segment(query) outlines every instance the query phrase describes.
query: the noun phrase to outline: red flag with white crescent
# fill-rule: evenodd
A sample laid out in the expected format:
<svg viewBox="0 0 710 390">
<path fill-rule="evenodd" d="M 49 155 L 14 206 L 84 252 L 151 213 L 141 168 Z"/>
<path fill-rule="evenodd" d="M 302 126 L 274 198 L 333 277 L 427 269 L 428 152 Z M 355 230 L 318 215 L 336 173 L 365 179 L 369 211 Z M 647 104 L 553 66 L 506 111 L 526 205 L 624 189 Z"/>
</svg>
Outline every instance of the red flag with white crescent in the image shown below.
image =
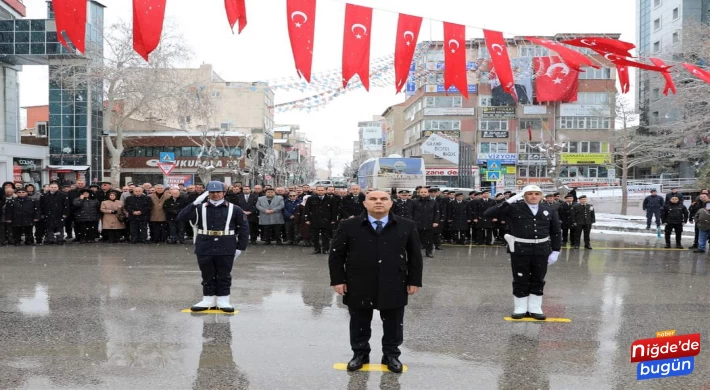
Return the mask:
<svg viewBox="0 0 710 390">
<path fill-rule="evenodd" d="M 573 46 L 592 49 L 594 51 L 603 55 L 607 53 L 615 54 L 626 57 L 634 57 L 628 52 L 636 47 L 634 44 L 615 39 L 599 37 L 587 37 L 561 41 L 561 43 L 567 44 Z"/>
<path fill-rule="evenodd" d="M 666 72 L 671 67 L 666 65 L 662 66 L 658 66 L 650 65 L 634 61 L 629 60 L 624 57 L 609 53 L 608 53 L 603 56 L 617 66 L 634 67 L 651 71 L 662 72 Z"/>
<path fill-rule="evenodd" d="M 557 56 L 552 57 L 534 57 L 534 66 L 536 70 L 535 86 L 536 94 L 536 100 L 539 102 L 558 102 L 569 103 L 577 101 L 578 83 L 578 78 L 579 72 L 571 68 Z"/>
<path fill-rule="evenodd" d="M 527 131 L 528 129 L 528 135 L 529 141 L 532 141 L 532 124 L 531 120 L 529 123 L 528 121 L 528 126 Z"/>
<path fill-rule="evenodd" d="M 63 31 L 72 44 L 79 52 L 84 53 L 85 49 L 86 21 L 87 4 L 86 0 L 53 0 L 52 2 L 55 18 L 57 37 L 60 43 L 69 49 L 70 48 L 61 31 Z"/>
<path fill-rule="evenodd" d="M 677 90 L 671 75 L 669 71 L 661 72 L 666 82 L 663 93 L 667 96 L 669 91 L 676 95 Z M 655 65 L 661 67 L 666 66 L 665 62 L 658 58 L 650 58 L 650 61 Z"/>
<path fill-rule="evenodd" d="M 313 55 L 316 8 L 316 0 L 287 0 L 288 31 L 291 44 L 294 61 L 297 71 L 306 81 L 310 82 L 311 78 L 312 61 Z"/>
<path fill-rule="evenodd" d="M 370 49 L 370 38 L 372 18 L 372 8 L 364 7 L 350 4 L 346 4 L 343 46 L 342 68 L 343 86 L 345 88 L 349 80 L 355 75 L 359 75 L 364 88 L 369 91 L 369 71 Z"/>
<path fill-rule="evenodd" d="M 531 42 L 545 47 L 557 53 L 567 65 L 576 70 L 581 72 L 581 67 L 586 66 L 592 67 L 598 69 L 599 67 L 591 59 L 580 53 L 564 46 L 558 42 L 545 39 L 541 39 L 530 37 L 526 37 L 527 40 Z"/>
<path fill-rule="evenodd" d="M 133 0 L 133 49 L 147 61 L 150 53 L 156 49 L 160 41 L 164 19 L 166 0 Z"/>
<path fill-rule="evenodd" d="M 691 73 L 696 77 L 706 82 L 706 83 L 710 83 L 710 72 L 703 70 L 696 66 L 686 63 L 681 64 Z"/>
<path fill-rule="evenodd" d="M 517 95 L 515 91 L 515 87 L 513 74 L 505 40 L 501 31 L 483 30 L 486 45 L 490 54 L 497 77 L 501 84 L 502 89 L 513 97 L 517 103 Z"/>
<path fill-rule="evenodd" d="M 445 58 L 444 81 L 444 87 L 446 91 L 452 86 L 456 87 L 464 98 L 468 98 L 466 59 L 465 25 L 462 25 L 444 22 L 444 50 Z"/>
<path fill-rule="evenodd" d="M 245 4 L 245 0 L 225 0 L 225 8 L 230 26 L 233 32 L 234 30 L 234 26 L 238 20 L 239 24 L 238 33 L 241 33 L 244 28 L 247 24 L 247 17 Z"/>
<path fill-rule="evenodd" d="M 414 16 L 403 14 L 399 14 L 395 51 L 394 66 L 395 64 L 395 83 L 397 94 L 406 84 L 411 64 L 415 51 L 419 33 L 422 22 L 422 17 Z"/>
<path fill-rule="evenodd" d="M 622 94 L 627 94 L 630 90 L 630 80 L 628 68 L 627 66 L 619 65 L 615 68 L 617 68 L 617 72 Z"/>
</svg>

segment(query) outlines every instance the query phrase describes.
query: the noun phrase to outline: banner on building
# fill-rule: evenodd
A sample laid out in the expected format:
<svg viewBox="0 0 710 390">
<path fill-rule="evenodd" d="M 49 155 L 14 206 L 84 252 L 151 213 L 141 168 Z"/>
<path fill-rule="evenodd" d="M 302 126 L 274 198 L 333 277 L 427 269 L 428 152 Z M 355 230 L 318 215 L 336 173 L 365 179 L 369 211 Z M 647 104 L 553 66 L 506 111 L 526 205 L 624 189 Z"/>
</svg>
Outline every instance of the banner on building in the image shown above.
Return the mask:
<svg viewBox="0 0 710 390">
<path fill-rule="evenodd" d="M 560 160 L 562 164 L 574 165 L 591 164 L 600 165 L 611 164 L 611 155 L 607 153 L 584 153 L 580 154 L 566 153 L 560 153 Z"/>
<path fill-rule="evenodd" d="M 425 130 L 421 132 L 421 136 L 424 137 L 429 137 L 435 134 L 442 135 L 453 138 L 460 138 L 460 131 L 458 130 Z"/>
<path fill-rule="evenodd" d="M 455 164 L 459 164 L 459 145 L 458 143 L 434 134 L 427 139 L 421 146 L 421 150 L 423 154 L 432 154 L 447 160 Z"/>
<path fill-rule="evenodd" d="M 498 107 L 490 106 L 488 107 L 482 107 L 480 110 L 481 114 L 481 118 L 486 119 L 512 119 L 516 118 L 516 106 L 502 106 Z"/>
<path fill-rule="evenodd" d="M 508 138 L 509 136 L 509 132 L 507 131 L 481 131 L 481 137 L 484 138 Z"/>
<path fill-rule="evenodd" d="M 177 186 L 181 184 L 185 186 L 193 185 L 193 179 L 194 175 L 189 174 L 187 175 L 171 175 L 167 176 L 165 181 L 167 186 Z"/>
</svg>

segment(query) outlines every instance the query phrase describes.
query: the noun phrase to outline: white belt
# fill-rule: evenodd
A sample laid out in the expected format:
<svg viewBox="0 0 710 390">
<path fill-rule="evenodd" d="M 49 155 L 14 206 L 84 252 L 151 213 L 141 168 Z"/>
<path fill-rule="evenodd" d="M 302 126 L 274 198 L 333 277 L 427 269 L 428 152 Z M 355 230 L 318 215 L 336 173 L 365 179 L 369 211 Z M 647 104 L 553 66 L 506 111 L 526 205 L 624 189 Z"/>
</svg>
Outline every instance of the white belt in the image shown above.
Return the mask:
<svg viewBox="0 0 710 390">
<path fill-rule="evenodd" d="M 526 239 L 515 237 L 509 234 L 505 234 L 504 238 L 508 244 L 510 252 L 513 253 L 515 249 L 514 247 L 514 243 L 517 242 L 532 244 L 544 243 L 550 240 L 549 236 L 544 238 L 538 239 Z"/>
<path fill-rule="evenodd" d="M 214 236 L 233 235 L 235 234 L 234 230 L 223 231 L 221 230 L 205 230 L 199 229 L 198 231 L 197 229 L 197 234 L 207 235 Z"/>
</svg>

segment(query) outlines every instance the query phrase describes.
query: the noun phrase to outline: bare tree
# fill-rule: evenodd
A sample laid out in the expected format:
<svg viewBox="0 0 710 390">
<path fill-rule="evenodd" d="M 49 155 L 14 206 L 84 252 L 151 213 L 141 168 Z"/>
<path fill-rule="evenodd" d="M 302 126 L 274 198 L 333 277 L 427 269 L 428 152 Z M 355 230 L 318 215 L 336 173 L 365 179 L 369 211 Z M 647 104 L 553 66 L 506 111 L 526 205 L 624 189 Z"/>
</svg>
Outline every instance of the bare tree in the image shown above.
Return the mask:
<svg viewBox="0 0 710 390">
<path fill-rule="evenodd" d="M 536 151 L 546 160 L 547 173 L 556 189 L 560 192 L 563 197 L 567 192 L 567 188 L 561 181 L 560 176 L 562 167 L 561 164 L 561 154 L 567 145 L 556 141 L 552 133 L 549 129 L 545 129 L 540 143 L 528 142 L 526 144 L 528 149 Z"/>
</svg>

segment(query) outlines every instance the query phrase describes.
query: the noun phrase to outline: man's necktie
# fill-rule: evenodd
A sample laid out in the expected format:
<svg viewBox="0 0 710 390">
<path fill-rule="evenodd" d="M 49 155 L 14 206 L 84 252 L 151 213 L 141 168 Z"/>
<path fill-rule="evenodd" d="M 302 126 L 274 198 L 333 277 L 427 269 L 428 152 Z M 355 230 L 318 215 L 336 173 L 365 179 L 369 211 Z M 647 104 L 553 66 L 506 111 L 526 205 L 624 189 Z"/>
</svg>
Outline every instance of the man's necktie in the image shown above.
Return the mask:
<svg viewBox="0 0 710 390">
<path fill-rule="evenodd" d="M 379 221 L 375 221 L 376 226 L 377 225 L 375 230 L 377 234 L 380 234 L 382 232 L 383 228 L 383 222 L 378 220 Z"/>
</svg>

